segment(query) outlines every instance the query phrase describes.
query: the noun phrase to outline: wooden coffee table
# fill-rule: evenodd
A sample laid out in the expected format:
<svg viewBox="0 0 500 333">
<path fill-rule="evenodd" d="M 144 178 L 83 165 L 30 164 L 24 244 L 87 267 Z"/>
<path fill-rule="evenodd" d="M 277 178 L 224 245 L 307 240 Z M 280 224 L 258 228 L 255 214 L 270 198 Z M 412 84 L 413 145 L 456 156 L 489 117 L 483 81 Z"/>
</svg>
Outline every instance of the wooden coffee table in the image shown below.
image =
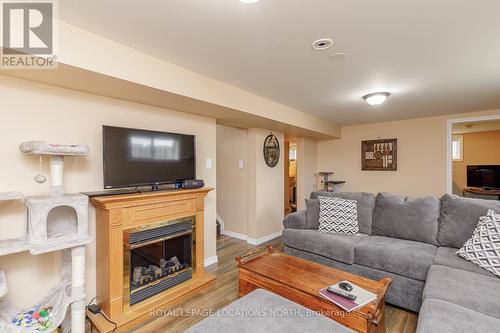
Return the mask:
<svg viewBox="0 0 500 333">
<path fill-rule="evenodd" d="M 240 297 L 249 293 L 258 288 L 266 289 L 331 318 L 344 325 L 358 332 L 381 333 L 385 331 L 384 323 L 385 295 L 392 280 L 388 278 L 377 281 L 288 255 L 273 250 L 271 246 L 268 246 L 237 258 L 239 270 L 239 291 Z M 319 290 L 343 280 L 347 280 L 378 295 L 377 300 L 361 308 L 350 313 L 319 296 Z"/>
</svg>

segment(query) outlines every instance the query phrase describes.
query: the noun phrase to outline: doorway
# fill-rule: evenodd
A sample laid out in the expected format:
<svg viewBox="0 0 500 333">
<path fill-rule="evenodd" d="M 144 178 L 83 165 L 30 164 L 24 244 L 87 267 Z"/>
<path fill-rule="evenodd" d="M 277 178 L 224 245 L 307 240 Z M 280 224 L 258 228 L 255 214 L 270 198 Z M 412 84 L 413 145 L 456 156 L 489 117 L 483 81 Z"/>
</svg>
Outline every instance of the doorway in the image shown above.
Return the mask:
<svg viewBox="0 0 500 333">
<path fill-rule="evenodd" d="M 500 180 L 495 181 L 495 172 L 500 178 L 500 115 L 487 116 L 471 118 L 453 119 L 448 121 L 447 146 L 448 151 L 447 158 L 447 192 L 461 196 L 496 200 L 500 200 Z"/>
<path fill-rule="evenodd" d="M 297 142 L 293 140 L 286 140 L 285 143 L 284 183 L 284 205 L 285 209 L 284 216 L 297 211 Z"/>
</svg>

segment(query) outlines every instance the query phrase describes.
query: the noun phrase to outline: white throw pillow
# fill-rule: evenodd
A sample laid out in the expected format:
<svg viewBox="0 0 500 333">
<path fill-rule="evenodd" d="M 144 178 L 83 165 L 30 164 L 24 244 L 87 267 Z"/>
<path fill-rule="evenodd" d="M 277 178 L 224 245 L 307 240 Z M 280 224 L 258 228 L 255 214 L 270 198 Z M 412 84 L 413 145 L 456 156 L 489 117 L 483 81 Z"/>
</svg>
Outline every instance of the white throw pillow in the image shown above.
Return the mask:
<svg viewBox="0 0 500 333">
<path fill-rule="evenodd" d="M 473 263 L 478 266 L 483 268 L 500 277 L 500 214 L 498 214 L 492 210 L 489 210 L 486 216 L 480 217 L 478 224 L 472 236 L 457 253 L 461 257 Z"/>
<path fill-rule="evenodd" d="M 359 231 L 359 227 L 357 215 L 357 202 L 354 200 L 348 200 L 339 198 L 318 196 L 320 206 L 319 217 L 319 227 L 318 231 L 322 233 L 327 233 L 347 235 L 358 235 Z"/>
</svg>

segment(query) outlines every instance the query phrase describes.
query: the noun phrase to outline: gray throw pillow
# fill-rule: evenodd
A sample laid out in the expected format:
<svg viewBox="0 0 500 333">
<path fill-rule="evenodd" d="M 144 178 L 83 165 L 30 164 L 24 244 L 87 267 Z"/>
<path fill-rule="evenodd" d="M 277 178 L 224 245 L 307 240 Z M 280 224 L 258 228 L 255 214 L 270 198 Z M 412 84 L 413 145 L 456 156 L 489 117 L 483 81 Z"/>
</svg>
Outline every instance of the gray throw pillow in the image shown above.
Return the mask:
<svg viewBox="0 0 500 333">
<path fill-rule="evenodd" d="M 439 221 L 438 241 L 440 246 L 459 248 L 465 243 L 476 228 L 479 218 L 486 215 L 489 209 L 500 212 L 500 201 L 478 199 L 458 197 L 459 196 L 446 194 L 441 199 L 441 215 Z"/>
<path fill-rule="evenodd" d="M 316 199 L 305 199 L 306 207 L 306 229 L 309 229 L 318 230 L 319 226 L 319 201 Z"/>
<path fill-rule="evenodd" d="M 457 253 L 461 257 L 473 263 L 478 266 L 483 268 L 499 277 L 500 277 L 500 214 L 498 214 L 492 210 L 489 210 L 486 216 L 481 217 L 474 232 L 471 237 Z"/>
<path fill-rule="evenodd" d="M 377 235 L 417 241 L 437 245 L 438 222 L 440 211 L 440 203 L 438 199 L 430 196 L 424 197 L 413 197 L 399 196 L 387 193 L 379 193 L 376 199 L 376 203 L 373 220 L 373 234 Z"/>
<path fill-rule="evenodd" d="M 320 207 L 319 216 L 319 226 L 318 231 L 322 233 L 328 233 L 346 235 L 359 235 L 359 227 L 357 217 L 357 212 L 356 201 L 330 197 L 322 197 L 318 197 Z"/>
</svg>

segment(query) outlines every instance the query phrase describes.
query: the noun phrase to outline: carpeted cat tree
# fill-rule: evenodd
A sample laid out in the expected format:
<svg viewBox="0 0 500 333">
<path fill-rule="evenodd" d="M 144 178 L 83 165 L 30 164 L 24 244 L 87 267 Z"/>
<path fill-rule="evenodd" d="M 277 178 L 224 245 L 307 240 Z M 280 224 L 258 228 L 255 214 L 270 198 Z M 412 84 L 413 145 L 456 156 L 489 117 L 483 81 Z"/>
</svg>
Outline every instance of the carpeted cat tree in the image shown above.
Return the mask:
<svg viewBox="0 0 500 333">
<path fill-rule="evenodd" d="M 40 141 L 31 141 L 20 144 L 20 151 L 26 154 L 45 156 L 50 156 L 50 195 L 44 196 L 29 197 L 25 199 L 27 210 L 27 231 L 25 237 L 12 240 L 0 240 L 0 256 L 27 250 L 34 255 L 62 250 L 61 280 L 38 305 L 28 310 L 22 311 L 16 308 L 1 298 L 0 300 L 0 332 L 51 332 L 61 325 L 64 333 L 85 333 L 85 263 L 86 259 L 85 246 L 92 242 L 92 238 L 88 234 L 88 198 L 80 194 L 64 194 L 63 180 L 64 162 L 64 156 L 86 156 L 89 152 L 88 145 L 60 145 L 50 144 Z M 0 298 L 7 293 L 7 277 L 5 271 L 0 271 Z M 14 200 L 22 197 L 12 197 L 12 193 L 3 195 L 5 199 Z M 45 177 L 39 174 L 34 179 L 38 182 L 45 182 Z"/>
</svg>

